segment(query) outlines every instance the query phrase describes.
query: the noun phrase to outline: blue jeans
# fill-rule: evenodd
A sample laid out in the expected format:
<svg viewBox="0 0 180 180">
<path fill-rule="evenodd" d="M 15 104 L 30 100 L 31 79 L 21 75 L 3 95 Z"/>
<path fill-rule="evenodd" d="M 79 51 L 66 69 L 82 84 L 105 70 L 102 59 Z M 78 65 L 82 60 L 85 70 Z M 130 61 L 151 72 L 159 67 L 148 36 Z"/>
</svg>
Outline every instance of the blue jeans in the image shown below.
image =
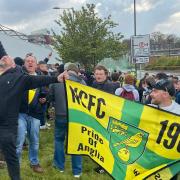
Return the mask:
<svg viewBox="0 0 180 180">
<path fill-rule="evenodd" d="M 56 118 L 55 123 L 55 132 L 54 134 L 55 138 L 55 142 L 54 147 L 55 145 L 54 158 L 54 162 L 53 160 L 54 166 L 60 170 L 64 170 L 65 158 L 64 147 L 64 143 L 67 130 L 67 121 L 66 119 L 62 119 Z M 74 175 L 78 175 L 81 174 L 82 170 L 82 156 L 78 155 L 71 155 L 72 159 L 72 170 Z"/>
<path fill-rule="evenodd" d="M 18 127 L 17 144 L 16 149 L 17 155 L 20 162 L 22 152 L 23 144 L 25 140 L 26 134 L 27 131 L 27 137 L 29 141 L 29 158 L 31 165 L 35 165 L 39 164 L 38 156 L 39 144 L 39 136 L 40 120 L 37 119 L 27 115 L 28 114 L 21 113 L 19 114 L 18 123 Z"/>
</svg>

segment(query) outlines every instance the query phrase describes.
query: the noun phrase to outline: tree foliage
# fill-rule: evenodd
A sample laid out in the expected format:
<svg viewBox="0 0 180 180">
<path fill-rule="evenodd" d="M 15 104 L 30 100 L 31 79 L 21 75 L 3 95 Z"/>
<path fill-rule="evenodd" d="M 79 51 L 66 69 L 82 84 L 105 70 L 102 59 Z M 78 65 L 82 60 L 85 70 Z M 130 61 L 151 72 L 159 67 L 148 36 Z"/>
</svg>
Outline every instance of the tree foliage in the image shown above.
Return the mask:
<svg viewBox="0 0 180 180">
<path fill-rule="evenodd" d="M 95 11 L 95 4 L 87 4 L 86 7 L 82 7 L 80 11 L 70 10 L 64 10 L 62 16 L 61 14 L 56 22 L 62 29 L 60 34 L 54 33 L 54 46 L 58 52 L 61 58 L 66 62 L 70 61 L 71 62 L 78 62 L 83 65 L 87 68 L 91 68 L 104 58 L 110 58 L 117 59 L 126 53 L 127 48 L 121 41 L 124 36 L 120 33 L 115 34 L 110 30 L 118 25 L 112 21 L 110 15 L 106 18 L 102 19 L 98 17 L 98 15 Z"/>
</svg>

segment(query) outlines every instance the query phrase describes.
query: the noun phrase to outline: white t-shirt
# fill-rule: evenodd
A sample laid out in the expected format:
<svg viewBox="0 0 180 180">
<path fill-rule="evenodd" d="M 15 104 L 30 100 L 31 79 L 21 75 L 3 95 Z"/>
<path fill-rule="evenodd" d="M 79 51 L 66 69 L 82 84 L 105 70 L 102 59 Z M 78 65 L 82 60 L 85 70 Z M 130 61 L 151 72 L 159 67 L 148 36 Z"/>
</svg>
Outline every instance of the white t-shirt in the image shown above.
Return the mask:
<svg viewBox="0 0 180 180">
<path fill-rule="evenodd" d="M 159 108 L 164 110 L 167 111 L 180 115 L 180 105 L 178 104 L 174 101 L 171 102 L 173 103 L 169 106 L 164 107 L 160 107 Z M 149 105 L 151 106 L 158 107 L 157 105 L 151 104 Z"/>
</svg>

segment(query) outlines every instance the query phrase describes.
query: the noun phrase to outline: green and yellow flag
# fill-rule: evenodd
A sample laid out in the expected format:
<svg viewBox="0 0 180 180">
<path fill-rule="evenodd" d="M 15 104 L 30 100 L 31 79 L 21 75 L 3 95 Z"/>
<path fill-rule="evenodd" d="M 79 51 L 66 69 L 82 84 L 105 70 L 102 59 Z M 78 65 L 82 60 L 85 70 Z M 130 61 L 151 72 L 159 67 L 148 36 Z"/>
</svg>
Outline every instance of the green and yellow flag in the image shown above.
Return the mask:
<svg viewBox="0 0 180 180">
<path fill-rule="evenodd" d="M 67 153 L 72 154 L 84 154 L 89 156 L 106 170 L 113 177 L 120 180 L 127 179 L 169 179 L 180 171 L 180 117 L 177 115 L 158 110 L 157 109 L 124 99 L 68 80 L 66 80 L 66 90 L 67 94 L 69 123 L 68 128 L 68 136 Z"/>
</svg>

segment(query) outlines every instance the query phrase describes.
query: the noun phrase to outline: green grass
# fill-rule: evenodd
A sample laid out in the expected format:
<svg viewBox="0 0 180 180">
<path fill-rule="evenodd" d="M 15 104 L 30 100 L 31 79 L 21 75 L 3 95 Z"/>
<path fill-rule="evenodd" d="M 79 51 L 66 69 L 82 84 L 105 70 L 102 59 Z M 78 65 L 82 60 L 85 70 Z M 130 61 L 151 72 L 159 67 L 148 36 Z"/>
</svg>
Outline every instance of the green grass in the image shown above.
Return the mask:
<svg viewBox="0 0 180 180">
<path fill-rule="evenodd" d="M 21 169 L 21 174 L 22 180 L 72 180 L 77 178 L 73 178 L 71 167 L 71 156 L 69 155 L 66 156 L 66 165 L 65 172 L 61 173 L 52 166 L 53 157 L 54 149 L 53 145 L 54 141 L 53 131 L 53 127 L 52 126 L 50 130 L 41 130 L 40 133 L 40 142 L 39 157 L 41 166 L 44 168 L 45 172 L 42 174 L 38 174 L 33 172 L 29 165 L 30 165 L 28 158 L 28 151 L 26 150 L 23 151 Z M 81 178 L 79 179 L 88 180 L 111 180 L 112 178 L 107 174 L 100 175 L 93 171 L 94 168 L 98 165 L 89 158 L 90 157 L 84 156 L 83 157 L 83 173 Z M 9 180 L 9 179 L 6 167 L 5 169 L 0 169 L 0 180 Z"/>
</svg>

